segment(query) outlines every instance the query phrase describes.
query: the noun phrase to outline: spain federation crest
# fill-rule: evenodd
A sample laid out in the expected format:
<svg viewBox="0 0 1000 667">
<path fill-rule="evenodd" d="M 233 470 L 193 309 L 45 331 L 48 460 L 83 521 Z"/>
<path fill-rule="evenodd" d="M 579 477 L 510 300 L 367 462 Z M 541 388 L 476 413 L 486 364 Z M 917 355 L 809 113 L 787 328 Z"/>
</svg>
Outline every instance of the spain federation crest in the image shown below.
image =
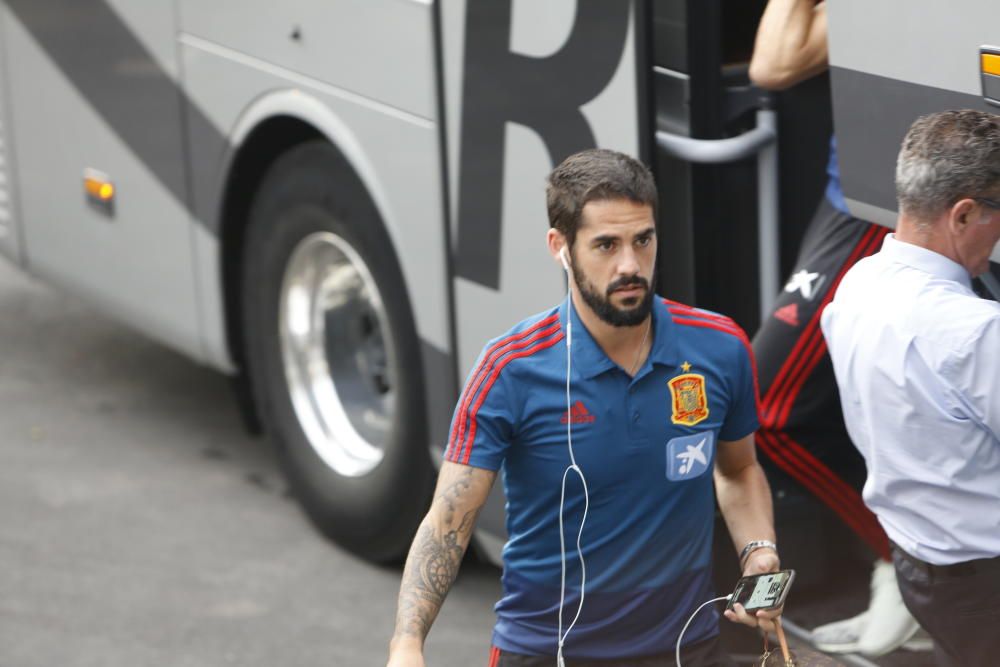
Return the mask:
<svg viewBox="0 0 1000 667">
<path fill-rule="evenodd" d="M 693 426 L 706 419 L 709 415 L 704 376 L 698 374 L 686 373 L 671 379 L 668 383 L 672 399 L 672 423 L 687 426 Z"/>
</svg>

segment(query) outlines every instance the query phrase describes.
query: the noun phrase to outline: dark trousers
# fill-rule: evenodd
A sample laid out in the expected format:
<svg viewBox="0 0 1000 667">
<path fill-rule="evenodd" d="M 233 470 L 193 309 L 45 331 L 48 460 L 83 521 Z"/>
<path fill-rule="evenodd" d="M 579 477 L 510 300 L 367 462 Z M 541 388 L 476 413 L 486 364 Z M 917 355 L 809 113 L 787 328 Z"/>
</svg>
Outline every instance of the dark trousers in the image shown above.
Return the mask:
<svg viewBox="0 0 1000 667">
<path fill-rule="evenodd" d="M 1000 557 L 966 562 L 948 566 L 934 566 L 918 560 L 893 544 L 892 553 L 899 587 L 904 602 L 912 614 L 935 641 L 935 656 L 939 667 L 993 667 L 1000 664 Z"/>
<path fill-rule="evenodd" d="M 736 663 L 725 653 L 717 636 L 712 638 L 684 646 L 681 650 L 681 660 L 683 667 L 736 667 Z M 672 652 L 646 656 L 608 660 L 595 660 L 565 659 L 566 667 L 662 667 L 675 664 L 675 652 Z M 491 651 L 489 667 L 556 667 L 556 656 L 528 656 L 501 651 L 494 647 Z"/>
<path fill-rule="evenodd" d="M 819 323 L 823 309 L 832 299 L 844 273 L 859 260 L 878 251 L 888 230 L 837 211 L 824 197 L 807 229 L 791 276 L 777 298 L 770 316 L 763 321 L 753 341 L 759 377 L 761 427 L 756 439 L 768 477 L 773 481 L 786 475 L 826 505 L 883 559 L 889 559 L 888 541 L 879 523 L 863 502 L 860 492 L 866 477 L 864 461 L 850 441 L 844 422 L 835 377 Z"/>
</svg>

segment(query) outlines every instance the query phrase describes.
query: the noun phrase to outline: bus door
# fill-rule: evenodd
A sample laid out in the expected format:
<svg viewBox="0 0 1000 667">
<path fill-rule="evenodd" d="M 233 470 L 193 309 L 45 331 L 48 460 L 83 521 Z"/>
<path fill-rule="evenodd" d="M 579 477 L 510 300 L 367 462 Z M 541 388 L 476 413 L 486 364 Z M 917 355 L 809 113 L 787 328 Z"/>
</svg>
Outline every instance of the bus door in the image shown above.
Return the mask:
<svg viewBox="0 0 1000 667">
<path fill-rule="evenodd" d="M 796 249 L 825 188 L 831 117 L 827 76 L 818 76 L 780 93 L 770 95 L 750 85 L 748 70 L 760 16 L 767 0 L 657 0 L 653 1 L 652 70 L 658 148 L 654 165 L 661 199 L 661 239 L 659 272 L 662 292 L 669 297 L 731 316 L 752 336 L 770 299 L 774 297 L 794 262 Z M 759 213 L 770 209 L 774 229 L 773 239 L 760 232 Z M 760 119 L 760 109 L 770 109 L 774 127 L 768 140 Z M 671 140 L 668 145 L 685 148 L 684 139 L 694 139 L 688 151 L 664 150 L 664 135 Z M 763 165 L 758 155 L 776 146 L 775 154 Z M 771 189 L 761 187 L 760 174 L 771 180 Z M 774 201 L 761 203 L 761 193 Z M 769 275 L 771 287 L 761 284 Z"/>
</svg>

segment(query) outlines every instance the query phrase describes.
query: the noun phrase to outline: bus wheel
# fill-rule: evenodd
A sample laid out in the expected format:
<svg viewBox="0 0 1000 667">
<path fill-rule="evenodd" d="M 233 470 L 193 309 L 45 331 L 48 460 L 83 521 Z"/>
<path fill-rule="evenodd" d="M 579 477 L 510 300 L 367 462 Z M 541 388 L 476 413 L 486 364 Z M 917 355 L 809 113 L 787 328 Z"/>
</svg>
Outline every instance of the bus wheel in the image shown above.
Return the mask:
<svg viewBox="0 0 1000 667">
<path fill-rule="evenodd" d="M 258 406 L 293 491 L 311 520 L 332 540 L 369 560 L 387 562 L 403 557 L 428 503 L 434 477 L 427 441 L 418 340 L 401 272 L 377 209 L 348 163 L 326 142 L 312 141 L 289 150 L 270 168 L 252 205 L 243 256 L 242 302 L 247 361 Z"/>
</svg>

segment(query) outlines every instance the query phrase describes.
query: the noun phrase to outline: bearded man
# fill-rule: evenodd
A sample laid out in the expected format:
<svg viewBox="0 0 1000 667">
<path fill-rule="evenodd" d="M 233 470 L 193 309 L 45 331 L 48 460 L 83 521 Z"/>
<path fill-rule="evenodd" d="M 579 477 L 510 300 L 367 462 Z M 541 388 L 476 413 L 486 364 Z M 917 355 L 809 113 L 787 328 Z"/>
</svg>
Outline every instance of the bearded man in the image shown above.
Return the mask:
<svg viewBox="0 0 1000 667">
<path fill-rule="evenodd" d="M 457 572 L 476 518 L 501 468 L 507 501 L 508 541 L 503 550 L 503 589 L 489 655 L 489 667 L 553 666 L 560 657 L 568 666 L 657 665 L 673 663 L 675 645 L 687 619 L 711 597 L 711 549 L 714 518 L 713 487 L 746 575 L 778 570 L 769 486 L 755 457 L 754 433 L 758 426 L 754 370 L 748 338 L 729 318 L 659 298 L 652 290 L 657 244 L 655 183 L 647 167 L 626 155 L 608 150 L 590 150 L 567 157 L 548 177 L 549 254 L 568 271 L 570 295 L 563 303 L 521 322 L 485 347 L 457 405 L 433 503 L 416 536 L 404 571 L 389 666 L 423 667 L 422 644 Z M 718 615 L 711 609 L 697 615 L 684 634 L 680 660 L 688 667 L 734 665 L 719 646 Z M 739 606 L 725 613 L 730 620 L 770 629 L 776 612 L 749 614 Z"/>
</svg>

